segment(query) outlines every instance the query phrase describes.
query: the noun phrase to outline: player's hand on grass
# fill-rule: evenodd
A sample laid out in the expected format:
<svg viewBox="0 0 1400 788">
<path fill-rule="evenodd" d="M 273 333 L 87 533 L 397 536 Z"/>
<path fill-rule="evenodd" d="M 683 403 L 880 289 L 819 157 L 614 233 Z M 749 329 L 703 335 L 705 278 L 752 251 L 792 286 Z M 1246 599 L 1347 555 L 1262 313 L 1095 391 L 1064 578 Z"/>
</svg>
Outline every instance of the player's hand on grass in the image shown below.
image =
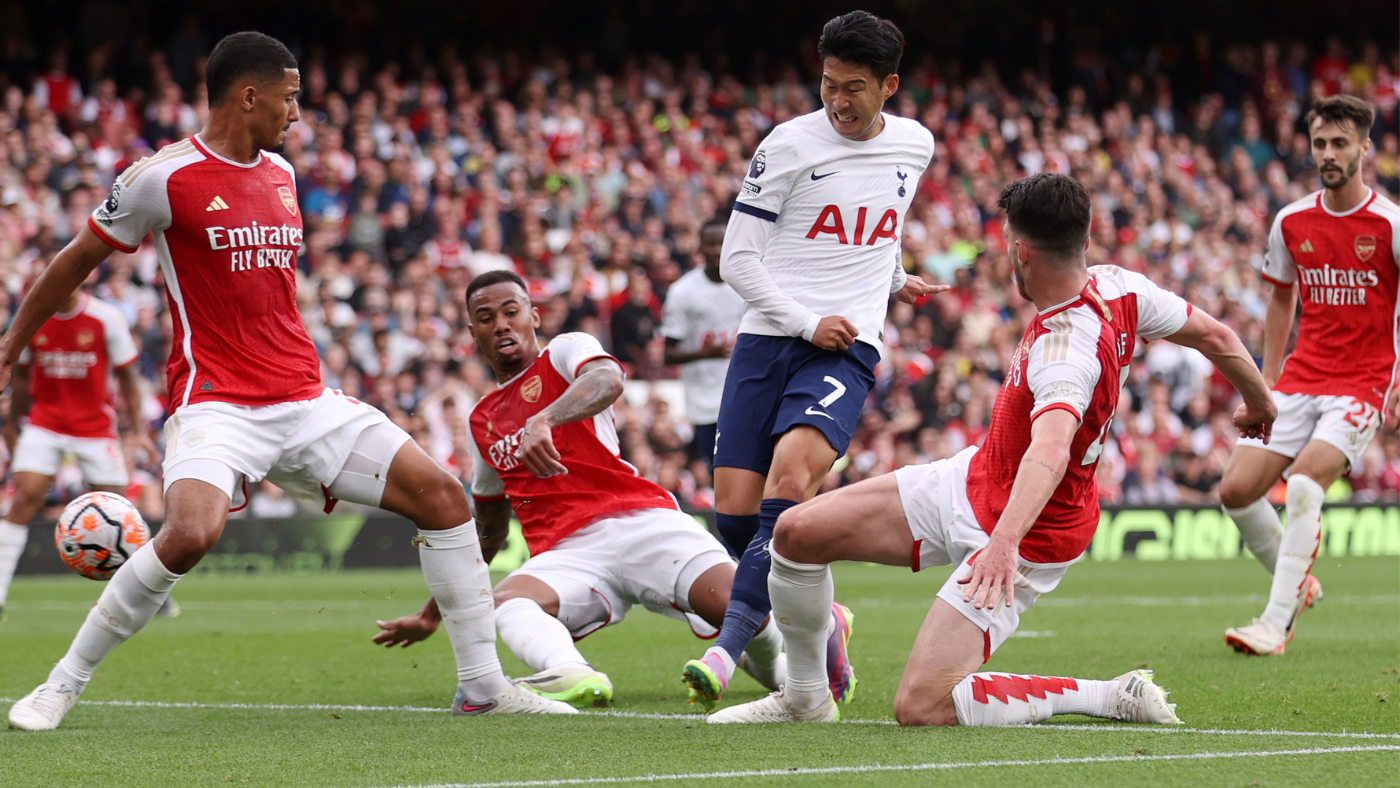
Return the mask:
<svg viewBox="0 0 1400 788">
<path fill-rule="evenodd" d="M 1017 547 L 1008 541 L 993 538 L 975 559 L 970 573 L 957 581 L 963 586 L 964 602 L 972 601 L 975 609 L 991 609 L 1004 599 L 1004 604 L 1009 607 L 1012 603 L 1015 584 L 1018 577 L 1019 560 Z"/>
<path fill-rule="evenodd" d="M 517 455 L 520 460 L 535 477 L 544 478 L 568 473 L 568 469 L 560 462 L 561 456 L 552 439 L 552 430 L 541 414 L 530 417 L 526 422 Z"/>
<path fill-rule="evenodd" d="M 896 298 L 905 303 L 913 304 L 920 298 L 949 290 L 952 286 L 927 283 L 920 277 L 916 275 L 909 275 L 903 288 L 895 293 Z"/>
<path fill-rule="evenodd" d="M 1272 425 L 1277 417 L 1277 408 L 1271 398 L 1265 404 L 1256 406 L 1244 401 L 1233 414 L 1232 421 L 1242 438 L 1256 438 L 1267 444 L 1271 437 Z"/>
<path fill-rule="evenodd" d="M 371 638 L 374 643 L 390 648 L 395 646 L 406 647 L 415 642 L 422 641 L 435 633 L 440 624 L 440 620 L 430 618 L 421 613 L 403 617 L 388 622 L 376 621 L 377 626 L 382 630 Z"/>
<path fill-rule="evenodd" d="M 839 316 L 831 316 L 822 318 L 813 334 L 812 343 L 826 350 L 833 351 L 843 351 L 849 348 L 854 342 L 859 333 L 857 328 L 846 318 Z"/>
</svg>

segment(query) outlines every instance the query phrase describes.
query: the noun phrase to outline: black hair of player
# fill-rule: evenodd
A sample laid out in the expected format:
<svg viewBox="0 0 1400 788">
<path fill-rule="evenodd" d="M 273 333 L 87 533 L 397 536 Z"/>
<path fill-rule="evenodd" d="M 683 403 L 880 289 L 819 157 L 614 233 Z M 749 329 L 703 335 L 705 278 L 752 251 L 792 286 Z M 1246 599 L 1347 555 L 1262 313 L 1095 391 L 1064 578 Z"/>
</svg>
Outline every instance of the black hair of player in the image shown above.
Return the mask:
<svg viewBox="0 0 1400 788">
<path fill-rule="evenodd" d="M 1078 258 L 1089 236 L 1091 221 L 1090 195 L 1085 187 L 1072 177 L 1058 173 L 1040 173 L 1006 184 L 998 199 L 997 206 L 1005 211 L 1008 224 L 1018 235 L 1022 235 L 1038 250 L 1046 254 L 1068 259 Z"/>
<path fill-rule="evenodd" d="M 1305 116 L 1305 123 L 1310 133 L 1316 119 L 1321 118 L 1326 123 L 1336 123 L 1343 128 L 1349 128 L 1356 131 L 1359 140 L 1366 140 L 1374 123 L 1375 113 L 1373 106 L 1365 100 L 1348 94 L 1339 94 L 1319 99 Z"/>
<path fill-rule="evenodd" d="M 279 82 L 285 77 L 284 70 L 299 68 L 296 59 L 283 43 L 274 38 L 255 31 L 244 31 L 226 36 L 213 48 L 206 65 L 206 88 L 210 105 L 215 106 L 223 103 L 238 80 L 250 77 L 269 82 Z"/>
<path fill-rule="evenodd" d="M 493 285 L 505 283 L 513 283 L 528 295 L 528 289 L 523 279 L 515 271 L 503 270 L 492 270 L 475 277 L 468 285 L 465 295 L 465 301 L 469 306 L 473 295 L 478 291 Z"/>
<path fill-rule="evenodd" d="M 833 18 L 824 25 L 818 44 L 818 54 L 821 59 L 835 58 L 843 62 L 867 67 L 881 83 L 891 74 L 897 73 L 905 43 L 904 35 L 894 23 L 865 11 L 858 10 Z"/>
</svg>

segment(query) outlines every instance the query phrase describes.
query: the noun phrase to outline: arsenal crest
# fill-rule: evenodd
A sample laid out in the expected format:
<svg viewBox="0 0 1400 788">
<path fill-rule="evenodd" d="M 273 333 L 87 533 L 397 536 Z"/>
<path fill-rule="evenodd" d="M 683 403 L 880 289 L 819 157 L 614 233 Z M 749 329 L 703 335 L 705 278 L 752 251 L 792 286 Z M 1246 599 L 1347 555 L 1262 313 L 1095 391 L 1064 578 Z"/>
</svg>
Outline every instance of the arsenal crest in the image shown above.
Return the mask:
<svg viewBox="0 0 1400 788">
<path fill-rule="evenodd" d="M 534 376 L 524 382 L 521 388 L 521 395 L 524 400 L 531 403 L 537 402 L 542 392 L 542 379 L 538 376 Z"/>
<path fill-rule="evenodd" d="M 76 342 L 80 348 L 87 348 L 93 344 L 95 337 L 93 332 L 85 330 L 79 332 L 76 337 Z"/>
<path fill-rule="evenodd" d="M 277 189 L 278 194 L 285 209 L 293 216 L 297 216 L 297 205 L 295 197 L 290 188 L 285 186 L 282 186 Z"/>
<path fill-rule="evenodd" d="M 1367 234 L 1362 234 L 1355 237 L 1354 247 L 1358 258 L 1363 262 L 1368 261 L 1377 249 L 1377 240 L 1375 236 Z"/>
</svg>

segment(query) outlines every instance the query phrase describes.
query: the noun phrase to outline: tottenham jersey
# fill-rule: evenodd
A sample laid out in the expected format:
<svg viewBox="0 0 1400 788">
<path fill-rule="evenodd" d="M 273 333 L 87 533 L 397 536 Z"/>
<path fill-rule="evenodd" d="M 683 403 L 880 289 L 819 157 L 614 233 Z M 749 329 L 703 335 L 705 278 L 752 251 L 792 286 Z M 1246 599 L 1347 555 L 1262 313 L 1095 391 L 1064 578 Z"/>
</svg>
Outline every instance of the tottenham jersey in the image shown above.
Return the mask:
<svg viewBox="0 0 1400 788">
<path fill-rule="evenodd" d="M 884 114 L 885 128 L 873 140 L 853 141 L 840 136 L 832 127 L 823 109 L 778 125 L 754 154 L 734 210 L 775 223 L 761 260 L 779 289 L 819 316 L 843 315 L 859 329 L 858 339 L 879 347 L 894 270 L 900 259 L 903 221 L 919 180 L 933 156 L 934 142 L 931 132 L 917 121 Z M 783 336 L 788 334 L 752 308 L 741 322 L 740 333 Z"/>
<path fill-rule="evenodd" d="M 680 351 L 688 353 L 698 351 L 708 340 L 733 343 L 745 310 L 745 301 L 727 283 L 712 281 L 701 267 L 691 270 L 671 285 L 665 300 L 661 332 L 666 338 L 677 340 Z M 681 366 L 680 374 L 685 394 L 686 418 L 694 424 L 713 424 L 717 422 L 722 391 L 729 364 L 729 358 L 711 358 L 693 361 Z"/>
</svg>

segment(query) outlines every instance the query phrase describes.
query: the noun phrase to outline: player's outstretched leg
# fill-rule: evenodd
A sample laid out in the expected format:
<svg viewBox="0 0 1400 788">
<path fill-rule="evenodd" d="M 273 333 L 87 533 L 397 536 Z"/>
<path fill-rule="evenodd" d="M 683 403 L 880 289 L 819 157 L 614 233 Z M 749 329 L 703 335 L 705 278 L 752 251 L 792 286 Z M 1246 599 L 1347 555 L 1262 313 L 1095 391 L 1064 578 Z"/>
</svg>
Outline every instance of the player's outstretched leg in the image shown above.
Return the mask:
<svg viewBox="0 0 1400 788">
<path fill-rule="evenodd" d="M 578 650 L 568 629 L 558 618 L 561 603 L 558 593 L 541 579 L 528 575 L 518 574 L 505 578 L 495 590 L 496 607 L 495 620 L 497 632 L 508 649 L 533 671 L 532 675 L 513 680 L 516 685 L 544 698 L 569 704 L 577 708 L 609 706 L 613 695 L 613 685 L 608 676 L 594 668 Z"/>
<path fill-rule="evenodd" d="M 214 546 L 222 532 L 229 505 L 228 495 L 216 486 L 187 477 L 173 482 L 166 494 L 167 520 L 154 539 L 123 564 L 109 581 L 75 637 L 70 649 L 52 670 L 47 681 L 15 704 L 9 712 L 9 725 L 26 730 L 47 730 L 56 728 L 72 708 L 100 663 L 110 652 L 145 626 L 160 608 L 174 586 Z"/>
<path fill-rule="evenodd" d="M 34 518 L 53 479 L 50 475 L 27 471 L 15 471 L 13 475 L 14 494 L 9 511 L 4 519 L 0 519 L 0 614 L 6 604 L 8 591 L 19 560 L 27 543 L 29 524 Z M 55 464 L 60 458 L 54 457 Z"/>
<path fill-rule="evenodd" d="M 1223 510 L 1231 517 L 1240 532 L 1244 544 L 1269 573 L 1273 575 L 1284 528 L 1276 510 L 1266 497 L 1267 493 L 1294 459 L 1269 450 L 1253 446 L 1239 446 L 1229 459 L 1219 490 Z"/>
<path fill-rule="evenodd" d="M 419 529 L 416 542 L 425 579 L 441 611 L 458 666 L 458 691 L 453 703 L 453 715 L 520 713 L 577 713 L 571 706 L 535 695 L 510 683 L 503 673 L 496 653 L 494 615 L 489 568 L 482 556 L 477 533 L 463 486 L 411 441 L 396 442 L 406 435 L 386 421 L 363 430 L 341 474 L 329 488 L 333 498 L 379 506 L 412 519 Z M 384 446 L 398 445 L 384 473 Z"/>
</svg>

